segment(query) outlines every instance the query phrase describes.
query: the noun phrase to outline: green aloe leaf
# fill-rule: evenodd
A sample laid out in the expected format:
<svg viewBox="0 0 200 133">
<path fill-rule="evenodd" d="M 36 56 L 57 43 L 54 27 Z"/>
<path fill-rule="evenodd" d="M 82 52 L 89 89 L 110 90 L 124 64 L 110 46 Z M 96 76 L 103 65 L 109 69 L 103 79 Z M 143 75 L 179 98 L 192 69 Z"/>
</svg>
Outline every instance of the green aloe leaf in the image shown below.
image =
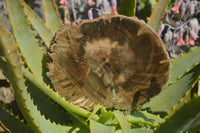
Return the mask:
<svg viewBox="0 0 200 133">
<path fill-rule="evenodd" d="M 25 25 L 20 26 L 24 29 L 21 29 L 25 31 L 27 30 L 30 36 L 26 36 L 26 32 L 20 36 L 18 36 L 19 40 L 24 44 L 19 47 L 25 50 L 22 50 L 22 52 L 28 52 L 29 55 L 25 54 L 25 59 L 29 59 L 29 56 L 35 59 L 35 61 L 31 60 L 31 61 L 27 63 L 32 66 L 37 66 L 37 68 L 33 69 L 37 76 L 42 78 L 42 52 L 37 43 L 33 43 L 36 42 L 32 32 L 29 25 L 28 24 L 26 17 L 23 11 L 23 7 L 19 1 L 7 1 L 6 6 L 7 4 L 8 11 L 11 15 L 9 16 L 11 21 L 12 23 L 13 21 L 13 28 L 18 32 L 14 32 L 14 34 L 16 34 L 22 31 L 20 31 L 20 27 L 15 24 L 20 22 Z M 29 83 L 28 85 L 29 85 L 27 89 L 24 89 L 23 94 L 23 96 L 26 100 L 27 106 L 29 107 L 25 106 L 27 108 L 31 108 L 31 114 L 35 119 L 35 120 L 40 127 L 38 128 L 44 132 L 55 132 L 57 131 L 64 132 L 72 127 L 64 125 L 65 126 L 58 125 L 54 122 L 53 124 L 49 119 L 48 121 L 48 117 L 43 114 L 50 112 L 52 112 L 50 110 L 45 112 L 45 111 L 38 110 L 38 106 L 33 102 L 36 102 L 32 100 L 33 96 L 33 92 L 31 97 L 30 92 L 36 89 L 33 85 Z M 37 98 L 41 98 L 40 101 L 44 101 L 42 105 L 51 105 L 51 101 L 46 100 L 44 100 L 48 98 L 44 95 Z M 57 116 L 58 118 L 64 114 L 62 112 L 60 116 L 59 114 L 55 112 L 54 116 L 58 115 Z M 18 15 L 22 17 L 19 17 L 20 20 L 16 19 L 16 15 L 17 17 Z M 49 108 L 52 109 L 53 105 L 52 106 L 48 106 L 47 109 Z M 39 94 L 36 96 L 39 96 L 40 92 L 36 92 Z M 16 6 L 20 8 L 15 9 Z M 24 47 L 24 45 L 28 46 L 30 47 Z M 13 12 L 18 12 L 18 14 L 17 14 Z M 28 39 L 28 42 L 26 42 L 26 39 Z M 63 119 L 66 117 L 62 117 Z M 53 107 L 56 108 L 56 107 L 57 106 Z"/>
<path fill-rule="evenodd" d="M 6 75 L 6 76 L 9 80 L 10 78 L 7 66 L 6 65 L 6 61 L 2 58 L 0 58 L 0 69 L 4 70 L 3 71 L 3 74 Z"/>
<path fill-rule="evenodd" d="M 51 39 L 53 38 L 53 35 L 49 29 L 45 26 L 44 22 L 40 19 L 36 13 L 34 13 L 32 9 L 24 2 L 23 1 L 24 6 L 24 10 L 27 15 L 28 18 L 32 25 L 36 30 L 44 42 L 47 47 L 49 47 Z"/>
<path fill-rule="evenodd" d="M 155 133 L 172 133 L 178 133 L 183 132 L 187 130 L 192 127 L 191 123 L 197 119 L 199 119 L 200 117 L 200 97 L 198 97 L 191 100 L 191 101 L 187 103 L 181 108 L 172 116 L 168 119 L 167 119 L 165 123 L 163 123 Z"/>
<path fill-rule="evenodd" d="M 172 66 L 170 72 L 170 77 L 168 82 L 167 83 L 168 86 L 169 84 L 174 82 L 177 79 L 182 77 L 180 76 L 184 76 L 182 75 L 189 71 L 198 64 L 200 63 L 200 47 L 197 48 L 193 49 L 192 49 L 187 53 L 174 60 L 172 60 Z"/>
<path fill-rule="evenodd" d="M 13 113 L 8 111 L 4 105 L 0 104 L 0 120 L 4 125 L 5 126 L 11 131 L 9 132 L 16 133 L 24 133 L 22 132 L 30 133 L 34 133 L 34 131 L 27 125 L 21 120 L 18 117 L 14 116 L 14 114 Z"/>
<path fill-rule="evenodd" d="M 151 26 L 155 31 L 157 31 L 161 22 L 161 20 L 167 8 L 168 4 L 170 0 L 159 0 L 156 5 L 155 5 L 152 13 L 149 19 L 147 24 Z"/>
<path fill-rule="evenodd" d="M 164 122 L 164 119 L 161 118 L 157 115 L 151 114 L 145 111 L 133 111 L 131 114 L 126 116 L 128 120 L 129 123 L 136 123 L 145 124 L 153 127 L 157 127 L 159 125 Z"/>
<path fill-rule="evenodd" d="M 139 4 L 137 5 L 140 10 L 142 13 L 142 18 L 139 19 L 143 19 L 146 23 L 148 18 L 151 14 L 153 6 L 158 2 L 155 0 L 150 0 L 152 1 L 146 0 L 140 0 L 142 1 L 137 3 Z"/>
<path fill-rule="evenodd" d="M 27 87 L 28 86 L 27 90 L 24 90 L 23 96 L 28 100 L 26 101 L 29 107 L 30 109 L 31 107 L 31 113 L 34 117 L 41 130 L 45 133 L 53 133 L 57 132 L 61 133 L 65 133 L 65 132 L 70 130 L 74 132 L 80 130 L 80 128 L 84 128 L 81 130 L 89 130 L 79 124 L 77 125 L 75 122 L 74 125 L 68 125 L 73 122 L 71 116 L 67 114 L 64 110 L 57 105 L 43 93 L 37 89 L 37 87 L 27 80 L 26 83 Z M 74 126 L 76 124 L 75 128 Z"/>
<path fill-rule="evenodd" d="M 108 126 L 97 122 L 93 120 L 90 120 L 90 132 L 93 133 L 113 133 L 115 129 L 115 127 L 113 126 Z"/>
<path fill-rule="evenodd" d="M 19 107 L 23 115 L 30 126 L 36 132 L 45 132 L 52 133 L 56 132 L 65 133 L 65 132 L 70 130 L 75 132 L 81 130 L 87 130 L 88 132 L 88 129 L 84 127 L 80 124 L 76 124 L 76 123 L 72 126 L 68 126 L 69 120 L 69 116 L 67 116 L 65 111 L 63 111 L 45 95 L 39 91 L 37 91 L 37 89 L 33 84 L 28 81 L 23 80 L 23 73 L 22 62 L 20 61 L 21 57 L 17 50 L 19 50 L 18 49 L 17 45 L 14 45 L 12 41 L 11 34 L 8 34 L 4 29 L 3 31 L 3 27 L 0 27 L 0 48 L 3 52 L 6 59 L 7 68 L 3 64 L 3 69 L 7 72 L 10 81 L 12 85 L 15 92 L 15 96 Z M 2 64 L 5 61 L 1 60 Z M 41 79 L 40 82 L 42 82 Z"/>
<path fill-rule="evenodd" d="M 200 64 L 198 64 L 191 70 L 183 75 L 182 77 L 172 84 L 168 85 L 160 94 L 150 100 L 151 101 L 143 105 L 142 109 L 148 110 L 148 111 L 160 114 L 160 115 L 165 116 L 180 100 L 186 93 L 187 92 L 193 87 L 198 80 L 200 75 Z"/>
<path fill-rule="evenodd" d="M 58 13 L 54 0 L 42 0 L 44 10 L 44 14 L 46 23 L 46 26 L 50 29 L 53 34 L 55 34 L 55 32 L 59 30 L 63 25 L 58 14 Z"/>
<path fill-rule="evenodd" d="M 96 115 L 97 112 L 102 108 L 104 107 L 100 105 L 97 105 L 93 110 L 90 116 L 88 117 L 87 122 L 89 120 Z"/>
<path fill-rule="evenodd" d="M 58 131 L 61 133 L 65 133 L 66 131 L 77 132 L 81 130 L 85 131 L 89 131 L 86 127 L 79 123 L 74 123 L 73 126 L 68 126 L 69 123 L 71 119 L 69 115 L 66 115 L 66 112 L 62 111 L 62 109 L 60 108 L 42 93 L 41 92 L 37 90 L 37 88 L 28 81 L 26 81 L 26 84 L 28 87 L 24 89 L 23 94 L 24 95 L 19 96 L 21 101 L 23 97 L 25 104 L 27 105 L 22 107 L 29 110 L 30 110 L 30 117 L 29 117 L 32 121 L 33 123 L 34 121 L 38 124 L 36 124 L 43 132 L 53 133 Z M 0 66 L 4 71 L 5 74 L 6 72 L 6 76 L 9 77 L 8 69 L 5 65 L 6 62 L 0 60 Z M 20 102 L 19 104 L 25 105 Z M 10 77 L 9 80 L 11 80 Z M 31 109 L 31 110 L 29 109 L 30 107 Z M 13 56 L 16 57 L 18 56 Z M 35 118 L 33 119 L 30 118 Z M 33 128 L 36 129 L 38 128 Z"/>
<path fill-rule="evenodd" d="M 123 133 L 130 133 L 130 129 L 129 124 L 126 117 L 122 114 L 123 113 L 117 110 L 114 110 L 113 113 L 115 117 L 118 121 Z"/>
<path fill-rule="evenodd" d="M 127 16 L 135 16 L 136 8 L 136 6 L 137 0 L 120 0 L 119 14 L 121 14 Z"/>
<path fill-rule="evenodd" d="M 42 66 L 43 54 L 41 49 L 38 44 L 38 43 L 34 37 L 34 34 L 31 29 L 31 25 L 29 25 L 29 21 L 28 21 L 26 16 L 24 12 L 23 6 L 20 2 L 20 0 L 5 0 L 6 7 L 10 21 L 13 33 L 17 44 L 19 44 L 21 52 L 22 52 L 25 58 L 24 59 L 27 64 L 32 72 L 36 74 L 41 80 L 42 78 Z"/>
<path fill-rule="evenodd" d="M 25 78 L 29 80 L 33 85 L 41 91 L 43 92 L 53 100 L 69 112 L 72 113 L 76 114 L 85 118 L 86 118 L 85 121 L 90 115 L 92 120 L 96 120 L 96 121 L 100 118 L 96 115 L 92 115 L 91 117 L 91 113 L 80 107 L 72 104 L 64 100 L 64 98 L 63 98 L 51 89 L 43 82 L 38 79 L 38 78 L 27 71 L 24 74 Z"/>
<path fill-rule="evenodd" d="M 42 132 L 39 128 L 30 111 L 30 107 L 29 109 L 26 102 L 26 100 L 23 95 L 23 90 L 26 90 L 25 81 L 23 77 L 23 68 L 21 60 L 21 57 L 18 52 L 18 48 L 16 44 L 14 44 L 10 34 L 4 29 L 2 25 L 0 25 L 0 48 L 2 51 L 4 56 L 5 56 L 7 72 L 9 73 L 9 80 L 15 93 L 15 97 L 19 107 L 24 117 L 29 124 L 35 132 Z"/>
<path fill-rule="evenodd" d="M 195 126 L 186 132 L 189 133 L 199 133 L 200 129 L 200 125 L 197 125 Z"/>
<path fill-rule="evenodd" d="M 99 118 L 98 122 L 106 124 L 109 124 L 110 121 L 112 121 L 113 115 L 113 113 L 109 111 L 110 112 L 102 112 L 101 115 L 100 120 Z"/>
<path fill-rule="evenodd" d="M 153 130 L 149 129 L 142 127 L 144 128 L 134 128 L 129 131 L 132 133 L 153 133 Z M 114 133 L 122 133 L 122 130 L 118 130 Z"/>
</svg>

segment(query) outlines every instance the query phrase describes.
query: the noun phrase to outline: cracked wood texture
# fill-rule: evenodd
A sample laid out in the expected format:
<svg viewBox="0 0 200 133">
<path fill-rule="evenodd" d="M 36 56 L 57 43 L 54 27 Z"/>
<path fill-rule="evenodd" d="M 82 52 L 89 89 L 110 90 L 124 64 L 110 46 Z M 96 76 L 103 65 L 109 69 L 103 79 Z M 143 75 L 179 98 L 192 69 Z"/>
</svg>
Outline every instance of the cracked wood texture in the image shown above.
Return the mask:
<svg viewBox="0 0 200 133">
<path fill-rule="evenodd" d="M 50 78 L 55 90 L 59 92 L 60 95 L 64 96 L 66 100 L 90 110 L 94 108 L 98 103 L 108 108 L 113 107 L 117 109 L 129 109 L 127 110 L 139 109 L 142 104 L 146 102 L 152 97 L 158 94 L 163 86 L 166 82 L 169 76 L 170 60 L 163 44 L 161 40 L 151 28 L 141 20 L 140 20 L 135 17 L 128 17 L 120 15 L 103 15 L 95 20 L 84 20 L 80 23 L 74 22 L 66 25 L 58 31 L 51 42 L 50 51 L 50 56 L 51 60 L 48 63 L 49 72 L 47 74 L 49 78 Z"/>
</svg>

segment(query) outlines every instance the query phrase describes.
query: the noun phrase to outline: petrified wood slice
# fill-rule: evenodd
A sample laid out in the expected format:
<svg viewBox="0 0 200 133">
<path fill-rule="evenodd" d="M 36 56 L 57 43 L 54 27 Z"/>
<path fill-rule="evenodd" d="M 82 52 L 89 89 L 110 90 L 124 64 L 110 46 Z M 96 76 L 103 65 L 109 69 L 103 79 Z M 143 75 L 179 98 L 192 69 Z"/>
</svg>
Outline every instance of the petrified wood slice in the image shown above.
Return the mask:
<svg viewBox="0 0 200 133">
<path fill-rule="evenodd" d="M 64 26 L 62 29 L 57 32 L 51 43 L 50 50 L 50 56 L 52 60 L 48 64 L 49 71 L 48 75 L 52 82 L 56 91 L 74 104 L 81 106 L 89 110 L 93 109 L 98 103 L 108 108 L 113 107 L 119 109 L 130 109 L 128 110 L 136 109 L 150 98 L 156 95 L 160 92 L 162 87 L 167 81 L 169 74 L 170 60 L 161 40 L 151 28 L 142 21 L 137 19 L 136 17 L 127 17 L 120 15 L 105 15 L 93 20 L 85 20 L 79 23 L 74 22 Z"/>
</svg>

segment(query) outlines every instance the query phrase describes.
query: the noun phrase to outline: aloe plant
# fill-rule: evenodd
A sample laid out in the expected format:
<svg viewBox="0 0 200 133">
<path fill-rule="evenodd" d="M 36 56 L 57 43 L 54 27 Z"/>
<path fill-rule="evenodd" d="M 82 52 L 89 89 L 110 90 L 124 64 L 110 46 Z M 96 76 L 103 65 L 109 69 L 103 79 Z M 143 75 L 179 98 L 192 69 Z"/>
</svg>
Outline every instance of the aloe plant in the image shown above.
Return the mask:
<svg viewBox="0 0 200 133">
<path fill-rule="evenodd" d="M 132 111 L 129 115 L 124 115 L 122 111 L 114 109 L 107 109 L 101 105 L 97 105 L 92 111 L 88 111 L 83 108 L 73 104 L 67 101 L 52 89 L 49 81 L 46 76 L 47 68 L 46 70 L 47 51 L 42 47 L 34 36 L 34 33 L 31 28 L 32 25 L 43 40 L 47 48 L 49 48 L 50 42 L 56 31 L 60 29 L 63 25 L 60 20 L 55 4 L 53 0 L 43 0 L 45 22 L 40 19 L 23 0 L 5 0 L 7 10 L 14 38 L 14 42 L 9 31 L 8 33 L 0 23 L 0 66 L 14 90 L 17 103 L 24 118 L 23 120 L 7 109 L 4 105 L 0 104 L 0 125 L 8 132 L 23 133 L 21 132 L 51 133 L 60 132 L 58 133 L 75 132 L 90 132 L 94 133 L 99 132 L 103 132 L 107 133 L 114 132 L 123 132 L 125 133 L 134 132 L 138 133 L 143 132 L 172 132 L 176 133 L 187 131 L 193 133 L 197 132 L 200 128 L 199 124 L 200 118 L 200 98 L 192 90 L 199 79 L 200 73 L 200 48 L 191 49 L 187 54 L 181 56 L 177 59 L 171 61 L 170 79 L 159 95 L 155 96 L 148 102 L 144 104 L 140 110 Z M 158 27 L 162 18 L 162 15 L 167 7 L 168 0 L 162 1 L 160 0 L 155 7 L 148 23 L 155 31 Z M 134 16 L 136 0 L 129 0 L 130 3 L 128 7 L 125 0 L 123 0 L 119 12 L 128 16 Z"/>
</svg>

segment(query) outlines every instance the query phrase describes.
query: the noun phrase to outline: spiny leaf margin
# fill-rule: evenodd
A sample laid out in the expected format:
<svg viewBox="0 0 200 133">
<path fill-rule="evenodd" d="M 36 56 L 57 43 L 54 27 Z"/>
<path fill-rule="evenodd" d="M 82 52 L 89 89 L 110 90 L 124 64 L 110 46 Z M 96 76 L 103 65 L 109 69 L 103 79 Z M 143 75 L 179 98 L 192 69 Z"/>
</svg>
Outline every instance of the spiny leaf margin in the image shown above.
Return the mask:
<svg viewBox="0 0 200 133">
<path fill-rule="evenodd" d="M 0 104 L 0 120 L 9 130 L 9 132 L 19 133 L 26 132 L 30 133 L 34 133 L 34 131 L 30 128 L 31 127 L 27 125 L 23 122 L 25 121 L 20 120 L 18 116 L 15 116 L 12 112 L 7 110 L 5 106 L 5 105 Z"/>
<path fill-rule="evenodd" d="M 171 84 L 164 89 L 161 93 L 150 100 L 151 101 L 147 103 L 142 106 L 143 111 L 144 110 L 148 110 L 150 112 L 162 114 L 162 117 L 166 116 L 181 99 L 181 98 L 185 96 L 188 91 L 192 88 L 199 79 L 200 77 L 200 64 L 198 64 L 191 70 L 183 75 L 182 77 L 172 84 Z M 165 114 L 162 113 L 167 113 Z"/>
<path fill-rule="evenodd" d="M 200 97 L 198 97 L 191 100 L 191 101 L 187 103 L 172 116 L 168 119 L 167 119 L 165 123 L 161 124 L 161 125 L 158 130 L 155 131 L 155 133 L 170 133 L 168 132 L 178 133 L 183 132 L 189 128 L 188 126 L 190 125 L 191 121 L 195 120 L 198 117 L 200 117 Z"/>
<path fill-rule="evenodd" d="M 44 10 L 45 23 L 48 28 L 50 29 L 53 34 L 55 34 L 55 32 L 59 30 L 63 25 L 60 19 L 56 6 L 54 0 L 42 0 L 42 2 Z"/>
<path fill-rule="evenodd" d="M 1 24 L 0 27 L 3 30 L 0 30 L 0 48 L 3 52 L 6 59 L 6 63 L 8 70 L 10 79 L 9 80 L 15 92 L 14 95 L 15 93 L 16 100 L 21 111 L 24 117 L 34 131 L 37 132 L 42 133 L 42 132 L 39 128 L 32 115 L 30 112 L 30 110 L 27 105 L 26 100 L 23 95 L 23 90 L 27 89 L 26 88 L 23 77 L 23 68 L 19 53 L 18 54 L 18 49 L 17 45 L 13 43 L 11 36 L 3 27 Z"/>
<path fill-rule="evenodd" d="M 45 44 L 47 47 L 48 48 L 50 44 L 51 39 L 53 38 L 53 34 L 51 33 L 50 29 L 47 28 L 44 23 L 43 20 L 40 19 L 36 13 L 34 13 L 32 9 L 24 2 L 23 1 L 24 9 L 25 13 L 26 13 L 28 18 L 32 25 L 37 31 L 40 36 L 43 40 Z"/>
<path fill-rule="evenodd" d="M 6 7 L 8 15 L 11 25 L 14 37 L 16 41 L 19 46 L 19 48 L 23 54 L 25 62 L 26 62 L 30 70 L 34 73 L 41 79 L 42 79 L 42 66 L 43 54 L 41 49 L 38 44 L 37 40 L 35 39 L 34 34 L 31 29 L 31 25 L 30 25 L 24 12 L 24 6 L 21 2 L 21 0 L 5 0 Z"/>
</svg>

